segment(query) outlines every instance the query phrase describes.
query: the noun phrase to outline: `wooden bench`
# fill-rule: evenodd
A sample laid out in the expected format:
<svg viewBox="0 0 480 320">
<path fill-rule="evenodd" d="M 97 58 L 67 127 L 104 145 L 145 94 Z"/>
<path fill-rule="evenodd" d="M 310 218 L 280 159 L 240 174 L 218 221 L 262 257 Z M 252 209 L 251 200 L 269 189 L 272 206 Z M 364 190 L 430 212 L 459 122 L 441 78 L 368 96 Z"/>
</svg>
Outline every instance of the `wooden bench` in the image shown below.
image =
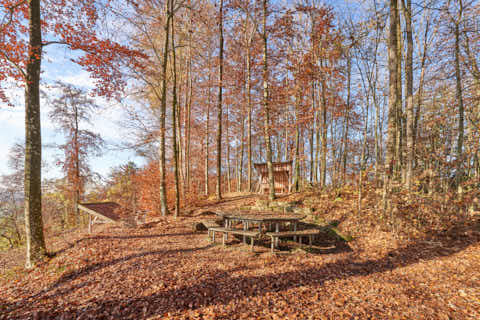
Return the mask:
<svg viewBox="0 0 480 320">
<path fill-rule="evenodd" d="M 260 232 L 256 231 L 243 230 L 226 228 L 220 227 L 209 227 L 208 230 L 208 235 L 212 242 L 215 242 L 215 232 L 218 232 L 223 233 L 223 239 L 222 243 L 225 247 L 225 243 L 227 239 L 228 241 L 228 234 L 242 235 L 243 236 L 250 237 L 251 241 L 251 250 L 253 251 L 254 242 L 255 238 L 259 238 Z"/>
<path fill-rule="evenodd" d="M 271 249 L 272 253 L 274 251 L 274 247 L 278 247 L 278 240 L 279 238 L 283 238 L 294 237 L 294 238 L 299 237 L 301 243 L 301 238 L 304 237 L 308 237 L 309 239 L 309 244 L 311 247 L 313 240 L 313 236 L 319 234 L 320 230 L 316 229 L 308 229 L 306 230 L 291 231 L 279 232 L 267 232 L 266 235 L 271 237 Z"/>
<path fill-rule="evenodd" d="M 215 221 L 217 220 L 204 220 L 200 222 L 208 229 L 211 228 L 220 227 L 220 225 Z"/>
</svg>

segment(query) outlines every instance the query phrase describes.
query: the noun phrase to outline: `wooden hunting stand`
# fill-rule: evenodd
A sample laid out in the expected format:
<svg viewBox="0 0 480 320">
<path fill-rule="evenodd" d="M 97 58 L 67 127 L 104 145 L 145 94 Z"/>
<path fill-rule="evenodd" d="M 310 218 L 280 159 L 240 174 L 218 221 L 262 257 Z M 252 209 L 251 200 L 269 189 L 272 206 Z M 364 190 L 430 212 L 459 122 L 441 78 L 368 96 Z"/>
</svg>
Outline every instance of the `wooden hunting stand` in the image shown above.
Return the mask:
<svg viewBox="0 0 480 320">
<path fill-rule="evenodd" d="M 290 182 L 290 178 L 292 170 L 292 165 L 293 161 L 288 161 L 284 162 L 273 162 L 274 183 L 275 193 L 281 194 L 290 192 L 291 186 Z M 258 191 L 262 193 L 267 194 L 269 191 L 268 172 L 267 163 L 255 163 L 254 166 L 257 171 L 260 175 L 260 182 L 259 186 Z"/>
</svg>

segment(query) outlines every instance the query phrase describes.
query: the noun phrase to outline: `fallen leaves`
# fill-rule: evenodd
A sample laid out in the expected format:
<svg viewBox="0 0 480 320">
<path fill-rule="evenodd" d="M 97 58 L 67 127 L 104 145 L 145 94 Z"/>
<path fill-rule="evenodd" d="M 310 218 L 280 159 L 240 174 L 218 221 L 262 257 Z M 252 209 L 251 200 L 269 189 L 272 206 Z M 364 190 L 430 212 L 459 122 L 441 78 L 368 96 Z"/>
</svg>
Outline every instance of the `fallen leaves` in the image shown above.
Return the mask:
<svg viewBox="0 0 480 320">
<path fill-rule="evenodd" d="M 64 242 L 56 244 L 54 250 L 63 250 L 48 262 L 32 271 L 2 276 L 0 280 L 0 319 L 62 318 L 67 319 L 253 319 L 439 319 L 448 317 L 458 319 L 480 319 L 480 289 L 478 273 L 480 265 L 480 238 L 475 232 L 458 239 L 444 237 L 402 244 L 389 241 L 386 233 L 375 234 L 351 242 L 352 251 L 334 250 L 327 254 L 294 253 L 278 255 L 270 254 L 268 245 L 257 247 L 254 255 L 240 242 L 230 242 L 227 248 L 209 244 L 204 233 L 192 233 L 190 227 L 195 218 L 184 218 L 177 221 L 162 221 L 149 229 L 127 229 L 106 227 L 96 234 L 72 234 L 67 247 Z"/>
</svg>

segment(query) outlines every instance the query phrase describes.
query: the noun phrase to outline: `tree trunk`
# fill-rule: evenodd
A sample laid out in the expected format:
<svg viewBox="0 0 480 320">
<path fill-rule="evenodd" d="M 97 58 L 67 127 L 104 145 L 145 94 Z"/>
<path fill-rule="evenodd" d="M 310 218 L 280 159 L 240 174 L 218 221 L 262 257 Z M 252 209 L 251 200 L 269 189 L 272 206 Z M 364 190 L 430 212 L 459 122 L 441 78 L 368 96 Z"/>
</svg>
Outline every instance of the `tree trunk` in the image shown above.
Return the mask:
<svg viewBox="0 0 480 320">
<path fill-rule="evenodd" d="M 246 86 L 247 94 L 247 102 L 248 114 L 247 118 L 248 136 L 247 148 L 248 158 L 248 168 L 247 188 L 248 192 L 252 192 L 252 172 L 253 168 L 252 161 L 252 114 L 251 91 L 251 71 L 250 42 L 247 46 L 247 82 Z"/>
<path fill-rule="evenodd" d="M 227 104 L 226 111 L 226 144 L 227 148 L 226 152 L 227 170 L 227 177 L 226 175 L 227 181 L 227 188 L 229 193 L 231 193 L 231 179 L 230 154 L 230 148 L 229 129 L 229 107 Z"/>
<path fill-rule="evenodd" d="M 193 96 L 192 61 L 192 38 L 189 32 L 189 48 L 188 53 L 189 51 L 188 62 L 188 90 L 189 92 L 187 104 L 187 126 L 186 131 L 187 129 L 186 155 L 185 159 L 186 163 L 186 188 L 189 192 L 190 188 L 191 181 L 190 157 L 191 133 L 191 113 Z"/>
<path fill-rule="evenodd" d="M 177 142 L 176 130 L 176 126 L 177 118 L 176 120 L 177 106 L 177 82 L 176 59 L 175 37 L 174 20 L 174 14 L 172 11 L 171 21 L 171 25 L 172 47 L 173 67 L 172 65 L 173 73 L 173 80 L 172 95 L 173 99 L 172 108 L 172 141 L 173 149 L 174 171 L 175 195 L 175 205 L 174 218 L 178 217 L 180 205 L 180 199 L 179 176 L 178 149 Z M 171 8 L 173 8 L 173 0 L 169 0 L 171 1 Z"/>
<path fill-rule="evenodd" d="M 39 91 L 41 66 L 42 46 L 42 40 L 40 0 L 30 0 L 28 9 L 29 17 L 29 54 L 26 68 L 25 101 L 25 167 L 24 194 L 26 237 L 26 268 L 30 268 L 46 254 L 46 249 L 43 231 L 41 188 L 41 146 L 40 98 Z"/>
<path fill-rule="evenodd" d="M 168 0 L 166 6 L 167 16 L 167 20 L 164 27 L 165 31 L 164 50 L 163 54 L 162 71 L 162 89 L 161 96 L 160 119 L 160 136 L 159 157 L 160 185 L 159 189 L 160 193 L 160 200 L 161 214 L 165 217 L 168 213 L 167 201 L 166 192 L 166 180 L 165 137 L 166 104 L 167 78 L 168 51 L 169 45 L 170 22 L 171 16 L 171 9 Z"/>
<path fill-rule="evenodd" d="M 205 194 L 208 198 L 209 192 L 209 132 L 210 130 L 209 125 L 210 115 L 211 93 L 210 87 L 211 83 L 211 72 L 210 59 L 209 61 L 209 65 L 208 86 L 207 111 L 205 137 L 205 148 L 204 177 L 205 184 L 204 186 Z"/>
<path fill-rule="evenodd" d="M 322 79 L 321 84 L 322 101 L 321 108 L 321 117 L 322 115 L 321 124 L 321 140 L 322 146 L 321 150 L 320 169 L 320 187 L 324 189 L 326 185 L 327 157 L 327 109 L 326 92 L 326 88 L 325 79 Z M 322 65 L 322 60 L 321 63 Z"/>
<path fill-rule="evenodd" d="M 345 183 L 346 179 L 346 170 L 348 154 L 348 142 L 349 120 L 350 107 L 351 93 L 351 56 L 349 51 L 347 58 L 347 104 L 345 112 L 345 119 L 343 139 L 343 159 L 342 178 L 342 182 Z"/>
<path fill-rule="evenodd" d="M 272 159 L 272 150 L 271 145 L 270 134 L 269 130 L 270 124 L 269 95 L 268 88 L 268 69 L 267 46 L 267 32 L 266 28 L 267 8 L 267 0 L 263 0 L 263 67 L 263 102 L 265 115 L 264 118 L 264 135 L 266 146 L 266 156 L 268 173 L 269 187 L 269 198 L 272 202 L 275 198 L 274 179 L 274 175 Z"/>
<path fill-rule="evenodd" d="M 398 4 L 398 0 L 397 0 L 396 19 L 396 33 L 397 39 L 396 66 L 397 70 L 396 75 L 397 76 L 396 83 L 396 91 L 397 89 L 395 106 L 396 110 L 396 126 L 395 124 L 396 132 L 395 159 L 395 173 L 397 179 L 400 176 L 403 170 L 403 159 L 402 155 L 403 149 L 403 139 L 402 130 L 403 126 L 402 93 L 402 50 L 403 52 L 401 21 L 399 13 Z"/>
<path fill-rule="evenodd" d="M 74 110 L 74 137 L 75 159 L 75 181 L 73 181 L 74 194 L 73 201 L 73 214 L 75 218 L 77 228 L 80 227 L 80 213 L 78 208 L 78 204 L 80 196 L 80 175 L 79 152 L 79 147 L 78 134 L 79 130 L 78 119 L 78 111 L 76 106 L 73 106 Z"/>
<path fill-rule="evenodd" d="M 397 0 L 390 0 L 390 20 L 388 54 L 389 84 L 388 122 L 385 163 L 383 197 L 383 211 L 386 212 L 388 208 L 388 201 L 387 197 L 390 192 L 390 184 L 394 168 L 396 133 L 396 128 L 395 124 L 396 118 L 397 86 L 397 74 L 398 70 L 397 65 L 397 40 L 397 26 L 398 12 Z"/>
<path fill-rule="evenodd" d="M 420 75 L 419 86 L 417 94 L 417 105 L 416 107 L 412 134 L 413 134 L 413 149 L 414 155 L 416 152 L 416 145 L 418 133 L 418 122 L 420 117 L 421 107 L 423 103 L 423 90 L 426 65 L 428 39 L 429 23 L 427 19 L 427 24 L 425 30 L 424 37 L 423 50 L 421 62 L 421 70 Z M 416 166 L 416 156 L 414 159 Z"/>
<path fill-rule="evenodd" d="M 414 149 L 413 148 L 414 141 L 413 132 L 414 122 L 413 99 L 413 48 L 412 15 L 411 17 L 412 11 L 411 0 L 407 0 L 406 7 L 403 6 L 406 23 L 407 53 L 405 66 L 406 72 L 406 87 L 407 91 L 406 104 L 407 118 L 406 137 L 407 141 L 406 177 L 406 181 L 408 190 L 411 190 L 413 177 Z"/>
<path fill-rule="evenodd" d="M 221 148 L 222 126 L 222 101 L 223 79 L 223 60 L 224 48 L 223 25 L 223 0 L 220 0 L 219 25 L 220 44 L 219 57 L 219 77 L 218 100 L 218 104 L 217 109 L 218 113 L 217 118 L 217 153 L 216 164 L 217 174 L 216 193 L 216 197 L 218 200 L 222 199 L 221 186 Z"/>
<path fill-rule="evenodd" d="M 310 175 L 309 179 L 310 183 L 313 183 L 314 167 L 315 167 L 314 162 L 314 150 L 313 146 L 314 142 L 314 131 L 315 131 L 314 127 L 315 117 L 313 117 L 312 121 L 312 125 L 310 129 L 310 138 L 309 142 L 310 154 Z M 315 115 L 315 101 L 314 92 L 312 89 L 312 114 Z"/>
<path fill-rule="evenodd" d="M 464 123 L 464 110 L 462 88 L 462 82 L 460 66 L 460 32 L 459 27 L 461 16 L 461 12 L 460 14 L 459 20 L 455 24 L 455 67 L 456 89 L 456 97 L 458 105 L 458 133 L 456 153 L 457 168 L 456 169 L 456 184 L 458 189 L 458 193 L 461 194 L 462 190 L 461 184 L 463 173 L 463 157 Z"/>
<path fill-rule="evenodd" d="M 237 192 L 240 192 L 242 189 L 243 168 L 244 164 L 243 157 L 244 159 L 244 147 L 245 125 L 244 121 L 242 118 L 241 137 L 241 142 L 239 160 L 239 168 L 237 186 Z"/>
<path fill-rule="evenodd" d="M 300 132 L 298 115 L 299 101 L 299 95 L 298 90 L 296 95 L 295 110 L 295 167 L 294 186 L 294 190 L 295 192 L 299 192 L 300 168 L 300 156 L 299 158 L 300 150 Z"/>
</svg>

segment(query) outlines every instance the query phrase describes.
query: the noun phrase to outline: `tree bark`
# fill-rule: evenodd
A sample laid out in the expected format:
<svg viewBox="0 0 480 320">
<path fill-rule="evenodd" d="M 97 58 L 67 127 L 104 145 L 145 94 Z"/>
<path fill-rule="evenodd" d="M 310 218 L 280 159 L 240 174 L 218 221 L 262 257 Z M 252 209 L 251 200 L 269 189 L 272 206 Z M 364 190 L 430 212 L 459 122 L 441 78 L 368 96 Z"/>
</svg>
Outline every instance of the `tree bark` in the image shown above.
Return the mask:
<svg viewBox="0 0 480 320">
<path fill-rule="evenodd" d="M 406 136 L 407 143 L 406 150 L 407 148 L 406 156 L 406 181 L 408 190 L 411 190 L 412 186 L 413 174 L 414 152 L 413 146 L 414 142 L 413 130 L 414 124 L 413 95 L 413 43 L 412 20 L 412 9 L 411 0 L 407 0 L 407 4 L 403 6 L 406 25 L 407 53 L 405 66 L 406 72 L 406 87 L 407 91 L 406 102 L 407 119 Z"/>
<path fill-rule="evenodd" d="M 267 0 L 263 0 L 263 35 L 262 33 L 263 41 L 263 102 L 265 115 L 264 118 L 264 135 L 266 146 L 266 156 L 268 173 L 269 187 L 269 198 L 272 202 L 276 198 L 275 194 L 274 183 L 274 175 L 272 159 L 272 150 L 271 145 L 270 134 L 269 130 L 270 124 L 269 95 L 268 86 L 268 68 L 267 45 L 267 32 L 266 28 L 267 8 Z"/>
<path fill-rule="evenodd" d="M 294 190 L 295 192 L 299 192 L 300 168 L 300 156 L 299 158 L 300 150 L 300 132 L 298 114 L 299 102 L 299 98 L 298 87 L 297 89 L 296 99 L 295 106 L 295 168 L 294 185 Z"/>
<path fill-rule="evenodd" d="M 327 112 L 326 89 L 326 85 L 325 80 L 326 79 L 322 78 L 321 83 L 322 104 L 321 105 L 321 144 L 322 142 L 320 165 L 320 187 L 325 189 L 326 183 L 327 161 L 327 119 Z M 321 60 L 321 65 L 323 68 L 323 64 Z"/>
<path fill-rule="evenodd" d="M 220 0 L 219 17 L 219 32 L 220 38 L 219 61 L 219 86 L 218 90 L 217 123 L 217 158 L 216 164 L 217 174 L 216 193 L 216 197 L 218 200 L 222 199 L 221 186 L 221 147 L 222 125 L 222 107 L 223 73 L 223 61 L 224 47 L 223 24 L 223 0 Z"/>
<path fill-rule="evenodd" d="M 253 168 L 252 161 L 252 114 L 251 91 L 251 61 L 250 46 L 251 42 L 248 42 L 247 47 L 247 82 L 246 86 L 247 94 L 247 102 L 248 114 L 247 118 L 248 136 L 247 148 L 248 158 L 248 168 L 247 188 L 248 192 L 252 192 L 252 172 Z"/>
<path fill-rule="evenodd" d="M 209 129 L 210 117 L 211 92 L 210 88 L 211 80 L 211 73 L 210 56 L 209 58 L 209 69 L 208 82 L 207 107 L 207 111 L 205 137 L 205 148 L 204 177 L 205 184 L 204 186 L 205 194 L 208 198 L 209 192 L 209 135 L 210 127 Z"/>
<path fill-rule="evenodd" d="M 177 109 L 177 82 L 176 59 L 175 37 L 174 18 L 174 14 L 172 11 L 171 21 L 172 51 L 173 63 L 172 67 L 173 71 L 173 79 L 172 94 L 173 98 L 172 107 L 172 143 L 173 149 L 174 171 L 175 195 L 175 201 L 174 218 L 178 217 L 180 206 L 180 199 L 179 176 L 178 149 L 177 142 L 176 129 L 177 131 L 176 125 L 177 121 L 176 117 Z M 173 10 L 173 0 L 169 0 L 171 1 L 171 7 Z"/>
<path fill-rule="evenodd" d="M 162 67 L 162 89 L 161 96 L 160 119 L 160 138 L 159 155 L 160 187 L 160 202 L 161 214 L 165 217 L 168 213 L 166 190 L 166 177 L 165 132 L 166 108 L 167 74 L 168 54 L 169 42 L 170 24 L 171 14 L 170 1 L 167 1 L 166 8 L 167 20 L 164 27 L 165 33 Z"/>
<path fill-rule="evenodd" d="M 455 22 L 455 27 L 454 31 L 455 35 L 455 67 L 456 89 L 456 97 L 458 105 L 458 133 L 456 153 L 457 168 L 456 169 L 456 184 L 458 189 L 458 193 L 461 194 L 462 190 L 461 184 L 463 173 L 463 153 L 464 131 L 464 109 L 462 89 L 462 80 L 460 66 L 460 30 L 461 10 L 460 12 L 458 21 Z"/>
<path fill-rule="evenodd" d="M 397 95 L 397 74 L 398 70 L 397 65 L 397 43 L 398 39 L 397 34 L 397 29 L 398 9 L 397 0 L 390 0 L 390 26 L 388 44 L 388 59 L 389 81 L 388 123 L 386 147 L 384 182 L 383 195 L 382 199 L 383 205 L 383 211 L 386 212 L 388 208 L 388 200 L 387 198 L 390 192 L 390 184 L 392 177 L 394 167 L 396 138 L 396 128 L 395 124 L 396 120 L 396 103 L 398 98 Z"/>
<path fill-rule="evenodd" d="M 347 104 L 345 112 L 345 119 L 343 139 L 343 157 L 342 178 L 342 182 L 345 183 L 346 179 L 346 170 L 348 154 L 348 141 L 349 121 L 351 93 L 351 57 L 350 52 L 348 52 L 347 61 Z"/>
<path fill-rule="evenodd" d="M 41 163 L 42 159 L 41 150 L 42 145 L 41 140 L 40 99 L 39 91 L 41 67 L 42 47 L 42 40 L 40 0 L 29 0 L 28 12 L 29 16 L 29 54 L 26 68 L 25 101 L 25 166 L 24 193 L 26 240 L 26 268 L 32 268 L 46 253 L 46 248 L 43 230 L 42 209 L 41 186 Z"/>
</svg>

